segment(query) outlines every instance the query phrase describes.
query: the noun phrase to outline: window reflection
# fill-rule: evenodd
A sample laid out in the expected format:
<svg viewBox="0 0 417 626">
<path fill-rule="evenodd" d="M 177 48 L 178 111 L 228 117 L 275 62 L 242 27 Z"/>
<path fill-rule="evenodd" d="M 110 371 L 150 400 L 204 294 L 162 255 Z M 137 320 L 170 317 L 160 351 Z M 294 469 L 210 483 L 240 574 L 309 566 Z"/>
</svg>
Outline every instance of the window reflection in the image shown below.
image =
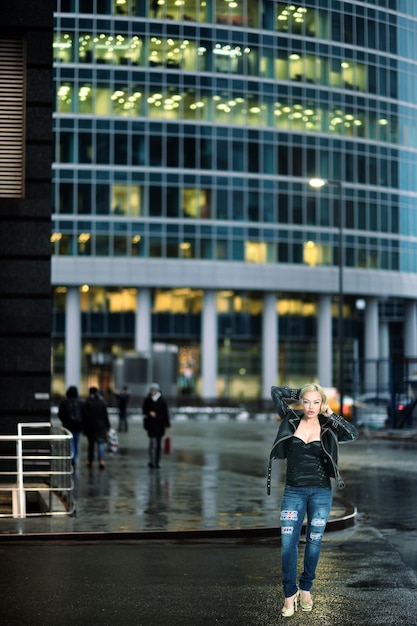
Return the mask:
<svg viewBox="0 0 417 626">
<path fill-rule="evenodd" d="M 201 313 L 203 306 L 203 290 L 184 288 L 180 289 L 156 289 L 154 293 L 153 306 L 153 313 L 163 313 L 167 312 L 172 313 L 183 313 L 181 314 L 191 313 L 196 314 Z"/>
<path fill-rule="evenodd" d="M 242 313 L 248 313 L 252 315 L 261 315 L 263 308 L 263 303 L 262 296 L 256 292 L 238 292 L 227 290 L 221 290 L 217 292 L 216 303 L 217 312 L 221 314 Z"/>
<path fill-rule="evenodd" d="M 156 19 L 163 19 L 187 21 L 208 21 L 207 8 L 207 4 L 206 0 L 149 0 L 149 9 L 148 7 L 149 17 Z"/>
<path fill-rule="evenodd" d="M 315 102 L 307 103 L 291 98 L 276 99 L 271 96 L 261 96 L 243 93 L 239 94 L 227 91 L 212 94 L 207 88 L 204 93 L 192 88 L 182 91 L 177 87 L 160 88 L 146 92 L 144 85 L 126 84 L 111 86 L 84 83 L 79 85 L 76 98 L 74 95 L 74 85 L 69 82 L 63 82 L 57 88 L 57 109 L 60 114 L 73 113 L 130 117 L 144 116 L 157 119 L 178 120 L 182 119 L 212 121 L 228 124 L 271 127 L 281 129 L 321 132 L 350 137 L 364 137 L 386 142 L 396 141 L 398 125 L 397 117 L 388 111 L 380 112 L 341 104 L 336 107 L 328 102 L 319 103 Z"/>
<path fill-rule="evenodd" d="M 69 33 L 55 34 L 54 48 L 55 62 L 74 62 L 164 68 L 187 71 L 205 71 L 240 75 L 259 76 L 281 80 L 323 85 L 363 92 L 371 88 L 368 84 L 368 72 L 365 65 L 354 61 L 341 58 L 331 58 L 305 53 L 292 52 L 281 48 L 274 59 L 275 51 L 266 47 L 260 50 L 253 46 L 244 46 L 224 41 L 210 42 L 154 36 L 147 38 L 136 35 L 131 37 L 119 34 L 112 35 L 103 33 L 81 35 L 78 44 L 77 59 L 73 47 L 73 35 Z M 369 76 L 373 76 L 375 70 L 369 65 Z"/>
<path fill-rule="evenodd" d="M 210 206 L 209 202 L 210 194 L 209 190 L 190 188 L 184 188 L 182 191 L 182 203 L 184 215 L 191 218 L 206 218 L 210 217 Z"/>
<path fill-rule="evenodd" d="M 268 258 L 267 255 L 267 244 L 264 242 L 247 241 L 245 244 L 245 261 L 251 263 L 266 263 Z"/>
<path fill-rule="evenodd" d="M 331 257 L 332 251 L 330 246 L 321 244 L 311 240 L 304 243 L 303 257 L 304 263 L 310 266 L 323 265 L 331 265 Z"/>
<path fill-rule="evenodd" d="M 80 305 L 82 313 L 91 312 L 108 312 L 112 313 L 121 312 L 136 312 L 136 299 L 137 301 L 136 289 L 132 288 L 112 288 L 92 287 L 86 286 L 80 290 Z"/>
<path fill-rule="evenodd" d="M 128 64 L 139 65 L 141 61 L 141 56 L 143 41 L 137 36 L 127 37 L 121 34 L 111 35 L 102 33 L 97 35 L 89 34 L 80 35 L 78 45 L 78 61 L 84 63 L 115 64 L 126 65 Z"/>
<path fill-rule="evenodd" d="M 310 9 L 292 4 L 281 3 L 277 2 L 277 30 L 283 32 L 307 36 L 315 36 L 316 28 L 315 18 L 318 13 L 314 9 Z"/>
<path fill-rule="evenodd" d="M 71 34 L 67 33 L 55 33 L 54 36 L 53 50 L 54 54 L 54 60 L 59 62 L 68 63 L 74 61 L 73 56 L 74 47 L 73 46 L 73 38 Z"/>
<path fill-rule="evenodd" d="M 114 215 L 138 217 L 141 213 L 140 198 L 140 188 L 136 186 L 115 184 L 111 188 L 111 211 Z"/>
<path fill-rule="evenodd" d="M 397 53 L 397 39 L 394 25 L 386 25 L 390 35 L 378 38 L 378 30 L 381 26 L 377 20 L 366 22 L 364 16 L 358 12 L 354 15 L 347 13 L 332 12 L 324 9 L 268 0 L 95 0 L 61 0 L 59 8 L 61 12 L 76 12 L 101 15 L 113 15 L 123 18 L 129 16 L 154 20 L 167 20 L 189 22 L 212 23 L 236 28 L 243 27 L 268 29 L 291 35 L 308 37 L 362 46 L 375 47 L 378 39 L 382 51 Z"/>
<path fill-rule="evenodd" d="M 230 240 L 213 231 L 210 236 L 204 236 L 200 239 L 196 234 L 175 232 L 167 233 L 153 224 L 153 235 L 149 237 L 138 233 L 134 235 L 128 228 L 123 235 L 113 223 L 104 222 L 93 224 L 85 222 L 80 223 L 76 232 L 69 233 L 74 227 L 69 223 L 61 222 L 62 230 L 55 228 L 51 236 L 52 253 L 57 255 L 100 256 L 118 256 L 175 258 L 190 259 L 200 258 L 205 259 L 241 260 L 250 263 L 292 263 L 313 265 L 330 265 L 337 261 L 337 245 L 316 240 L 304 239 L 303 243 L 290 232 L 281 233 L 278 241 L 257 241 L 251 238 L 244 241 Z M 370 238 L 359 238 L 346 259 L 351 267 L 380 267 L 382 257 L 388 269 L 398 269 L 398 253 L 393 248 L 391 240 L 377 240 Z M 222 306 L 230 301 L 225 291 Z M 100 298 L 96 296 L 94 305 L 97 309 Z"/>
</svg>

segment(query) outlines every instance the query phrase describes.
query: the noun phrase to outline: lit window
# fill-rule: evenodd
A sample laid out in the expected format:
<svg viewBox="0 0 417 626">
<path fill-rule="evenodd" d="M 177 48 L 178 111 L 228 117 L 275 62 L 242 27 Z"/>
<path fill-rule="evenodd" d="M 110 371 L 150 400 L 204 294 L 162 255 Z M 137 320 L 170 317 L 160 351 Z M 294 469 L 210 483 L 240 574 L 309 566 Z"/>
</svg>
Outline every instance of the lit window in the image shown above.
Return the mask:
<svg viewBox="0 0 417 626">
<path fill-rule="evenodd" d="M 267 244 L 264 242 L 256 242 L 247 241 L 245 244 L 245 261 L 251 263 L 267 263 Z"/>
<path fill-rule="evenodd" d="M 111 210 L 114 215 L 127 215 L 136 217 L 140 215 L 141 204 L 140 201 L 140 188 L 136 186 L 124 185 L 113 185 L 111 189 Z"/>
</svg>

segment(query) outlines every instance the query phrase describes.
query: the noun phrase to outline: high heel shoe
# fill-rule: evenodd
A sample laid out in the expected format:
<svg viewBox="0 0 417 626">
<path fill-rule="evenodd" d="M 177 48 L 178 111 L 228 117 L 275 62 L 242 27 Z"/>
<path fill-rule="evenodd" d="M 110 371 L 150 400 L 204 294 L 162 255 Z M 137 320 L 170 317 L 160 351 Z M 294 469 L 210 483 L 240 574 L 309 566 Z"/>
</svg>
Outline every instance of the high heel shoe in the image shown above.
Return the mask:
<svg viewBox="0 0 417 626">
<path fill-rule="evenodd" d="M 299 591 L 297 591 L 295 595 L 292 597 L 293 601 L 291 606 L 288 608 L 284 605 L 282 608 L 281 612 L 282 616 L 287 617 L 294 615 L 294 612 L 297 611 L 298 605 L 297 607 L 298 603 Z"/>
<path fill-rule="evenodd" d="M 312 610 L 313 606 L 313 600 L 311 599 L 307 602 L 303 601 L 301 593 L 300 594 L 300 598 L 299 598 L 302 611 L 309 612 Z"/>
</svg>

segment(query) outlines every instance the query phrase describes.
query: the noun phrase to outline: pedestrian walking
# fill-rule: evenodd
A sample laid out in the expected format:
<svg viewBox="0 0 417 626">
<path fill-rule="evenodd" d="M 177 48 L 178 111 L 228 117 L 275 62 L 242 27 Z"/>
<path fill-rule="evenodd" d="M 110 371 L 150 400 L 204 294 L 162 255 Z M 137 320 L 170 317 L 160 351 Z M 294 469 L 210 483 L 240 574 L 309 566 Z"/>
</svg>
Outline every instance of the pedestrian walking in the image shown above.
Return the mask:
<svg viewBox="0 0 417 626">
<path fill-rule="evenodd" d="M 168 406 L 164 397 L 162 396 L 159 384 L 154 383 L 149 387 L 149 392 L 144 400 L 142 409 L 144 418 L 143 424 L 149 439 L 149 461 L 148 465 L 151 469 L 160 467 L 161 447 L 161 443 L 164 436 L 171 425 Z"/>
<path fill-rule="evenodd" d="M 272 386 L 271 392 L 273 403 L 281 421 L 269 458 L 267 491 L 269 495 L 270 491 L 272 461 L 277 458 L 287 460 L 285 489 L 281 502 L 281 541 L 282 581 L 285 599 L 281 612 L 284 617 L 292 616 L 297 609 L 299 599 L 302 611 L 311 611 L 313 607 L 311 590 L 319 559 L 322 539 L 331 508 L 333 496 L 331 482 L 331 478 L 335 479 L 340 489 L 345 486 L 338 468 L 338 442 L 352 441 L 358 437 L 358 431 L 354 425 L 332 412 L 324 389 L 318 384 L 310 383 L 299 389 Z M 305 514 L 307 514 L 306 539 L 304 554 L 304 566 L 297 586 L 297 566 L 299 541 Z M 301 410 L 292 409 L 289 404 L 301 401 Z"/>
<path fill-rule="evenodd" d="M 58 409 L 58 416 L 63 426 L 72 433 L 71 446 L 71 462 L 75 470 L 78 455 L 79 441 L 82 430 L 82 414 L 81 416 L 82 402 L 79 396 L 77 386 L 69 386 L 66 392 L 66 397 L 61 400 Z"/>
<path fill-rule="evenodd" d="M 95 459 L 95 450 L 97 446 L 98 461 L 100 469 L 104 469 L 105 465 L 104 461 L 105 457 L 105 448 L 108 438 L 108 432 L 110 429 L 110 423 L 106 404 L 100 395 L 99 390 L 95 387 L 90 387 L 89 392 L 89 397 L 83 402 L 83 431 L 88 440 L 88 457 L 87 466 L 91 468 Z"/>
<path fill-rule="evenodd" d="M 116 398 L 118 407 L 119 417 L 118 432 L 128 432 L 128 421 L 127 408 L 129 403 L 130 397 L 128 386 L 125 385 L 121 391 L 115 391 L 114 394 Z"/>
</svg>

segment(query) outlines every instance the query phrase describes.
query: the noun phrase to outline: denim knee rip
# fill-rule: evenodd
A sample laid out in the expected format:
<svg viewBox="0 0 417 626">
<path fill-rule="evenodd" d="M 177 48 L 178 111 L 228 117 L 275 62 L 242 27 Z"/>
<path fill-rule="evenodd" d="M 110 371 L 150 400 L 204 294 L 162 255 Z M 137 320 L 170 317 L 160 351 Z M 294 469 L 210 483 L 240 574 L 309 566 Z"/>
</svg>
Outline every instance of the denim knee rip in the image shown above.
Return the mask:
<svg viewBox="0 0 417 626">
<path fill-rule="evenodd" d="M 280 517 L 281 521 L 292 522 L 290 521 L 296 522 L 298 519 L 298 511 L 296 510 L 282 510 L 281 513 Z M 283 535 L 290 535 L 292 534 L 294 530 L 294 526 L 282 526 L 282 530 L 281 531 Z"/>
<path fill-rule="evenodd" d="M 314 527 L 318 530 L 314 531 L 310 531 L 310 540 L 313 542 L 320 542 L 323 536 L 324 531 L 326 524 L 326 520 L 324 519 L 318 518 L 314 518 L 311 522 L 311 527 Z"/>
<path fill-rule="evenodd" d="M 298 511 L 296 510 L 283 510 L 280 517 L 281 521 L 297 521 L 298 519 Z"/>
<path fill-rule="evenodd" d="M 318 533 L 310 533 L 310 540 L 313 542 L 317 542 L 321 541 L 322 537 L 322 534 Z"/>
</svg>

